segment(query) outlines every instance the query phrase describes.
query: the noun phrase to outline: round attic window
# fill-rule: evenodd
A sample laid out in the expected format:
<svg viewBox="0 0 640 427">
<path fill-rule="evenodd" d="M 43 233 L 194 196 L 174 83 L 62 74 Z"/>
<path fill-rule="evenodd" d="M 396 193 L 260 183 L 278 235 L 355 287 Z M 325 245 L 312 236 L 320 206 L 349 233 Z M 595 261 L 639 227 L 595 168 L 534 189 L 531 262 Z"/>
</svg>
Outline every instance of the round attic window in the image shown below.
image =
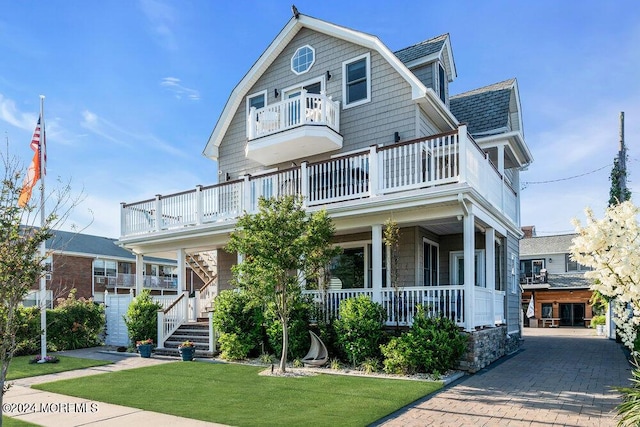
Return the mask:
<svg viewBox="0 0 640 427">
<path fill-rule="evenodd" d="M 310 45 L 305 45 L 305 46 L 298 48 L 294 54 L 291 59 L 291 69 L 295 74 L 299 75 L 307 72 L 311 68 L 315 61 L 315 51 Z"/>
</svg>

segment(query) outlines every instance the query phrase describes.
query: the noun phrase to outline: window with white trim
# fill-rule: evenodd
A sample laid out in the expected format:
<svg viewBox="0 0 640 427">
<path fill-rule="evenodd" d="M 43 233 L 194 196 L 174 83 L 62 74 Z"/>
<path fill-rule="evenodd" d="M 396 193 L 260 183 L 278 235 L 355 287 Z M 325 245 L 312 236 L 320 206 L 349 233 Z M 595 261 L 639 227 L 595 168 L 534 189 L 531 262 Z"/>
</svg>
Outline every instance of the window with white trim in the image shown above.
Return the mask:
<svg viewBox="0 0 640 427">
<path fill-rule="evenodd" d="M 112 261 L 100 259 L 93 260 L 93 270 L 94 276 L 102 276 L 115 277 L 117 273 L 117 261 Z"/>
<path fill-rule="evenodd" d="M 426 239 L 423 239 L 423 286 L 438 286 L 438 274 L 439 252 L 438 245 Z"/>
<path fill-rule="evenodd" d="M 291 69 L 296 75 L 300 75 L 305 73 L 309 71 L 313 65 L 315 61 L 315 49 L 309 45 L 306 45 L 297 49 L 291 59 Z"/>
<path fill-rule="evenodd" d="M 446 80 L 445 82 L 446 75 L 445 71 L 442 65 L 443 64 L 438 63 L 438 94 L 443 103 L 446 102 Z"/>
<path fill-rule="evenodd" d="M 266 90 L 260 92 L 252 94 L 247 96 L 246 101 L 247 115 L 249 114 L 252 107 L 259 109 L 265 107 L 267 104 L 267 95 Z"/>
<path fill-rule="evenodd" d="M 453 285 L 465 285 L 464 272 L 464 251 L 456 251 L 454 252 L 450 252 L 450 264 L 451 268 L 450 275 Z M 474 256 L 475 276 L 474 284 L 478 287 L 486 287 L 485 278 L 485 267 L 484 256 L 485 252 L 484 249 L 477 249 Z"/>
<path fill-rule="evenodd" d="M 571 272 L 588 271 L 593 269 L 589 267 L 581 264 L 574 260 L 572 260 L 570 254 L 565 254 L 565 258 L 566 272 Z"/>
<path fill-rule="evenodd" d="M 343 108 L 347 108 L 363 104 L 369 102 L 371 99 L 370 54 L 368 53 L 347 61 L 343 62 L 342 66 L 343 78 L 343 89 L 344 101 Z"/>
</svg>

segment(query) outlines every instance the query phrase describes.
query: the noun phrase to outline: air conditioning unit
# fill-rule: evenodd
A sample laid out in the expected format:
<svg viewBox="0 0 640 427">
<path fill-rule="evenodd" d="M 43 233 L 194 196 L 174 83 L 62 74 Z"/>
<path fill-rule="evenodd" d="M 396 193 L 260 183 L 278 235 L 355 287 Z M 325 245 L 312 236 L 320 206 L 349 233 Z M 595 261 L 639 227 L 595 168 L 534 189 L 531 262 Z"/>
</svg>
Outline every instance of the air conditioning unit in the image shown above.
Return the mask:
<svg viewBox="0 0 640 427">
<path fill-rule="evenodd" d="M 97 277 L 96 279 L 96 283 L 100 284 L 104 284 L 105 278 L 103 277 Z"/>
</svg>

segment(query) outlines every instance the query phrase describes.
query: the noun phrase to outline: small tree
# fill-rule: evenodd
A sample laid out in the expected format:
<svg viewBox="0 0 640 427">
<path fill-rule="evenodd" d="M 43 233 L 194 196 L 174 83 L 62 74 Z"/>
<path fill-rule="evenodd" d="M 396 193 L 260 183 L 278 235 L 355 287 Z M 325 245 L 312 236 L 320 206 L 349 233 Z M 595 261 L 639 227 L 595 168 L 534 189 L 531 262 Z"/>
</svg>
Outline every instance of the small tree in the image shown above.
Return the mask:
<svg viewBox="0 0 640 427">
<path fill-rule="evenodd" d="M 7 388 L 5 382 L 7 373 L 16 348 L 16 334 L 21 322 L 17 313 L 24 298 L 31 288 L 38 283 L 45 271 L 44 261 L 49 254 L 43 254 L 40 249 L 42 243 L 52 236 L 52 230 L 59 226 L 68 216 L 71 209 L 77 204 L 77 200 L 71 200 L 69 186 L 67 185 L 57 189 L 45 196 L 48 213 L 45 217 L 39 207 L 42 203 L 37 195 L 23 207 L 18 207 L 18 201 L 23 188 L 21 169 L 17 160 L 3 157 L 4 173 L 0 190 L 0 370 L 0 384 L 2 391 L 0 398 L 0 408 L 2 407 L 3 395 Z M 34 225 L 39 217 L 41 221 L 39 226 Z"/>
<path fill-rule="evenodd" d="M 264 307 L 272 303 L 276 314 L 282 325 L 282 350 L 279 371 L 285 373 L 288 350 L 288 333 L 291 311 L 300 297 L 303 280 L 308 277 L 317 277 L 320 271 L 336 253 L 339 249 L 331 247 L 329 243 L 334 231 L 334 226 L 324 210 L 308 215 L 303 208 L 301 200 L 288 196 L 277 199 L 259 199 L 259 211 L 255 214 L 246 214 L 238 220 L 237 228 L 231 235 L 227 250 L 237 252 L 243 256 L 242 262 L 232 268 L 235 284 L 250 295 L 254 304 Z"/>
<path fill-rule="evenodd" d="M 396 320 L 396 330 L 399 330 L 399 309 L 401 289 L 399 281 L 399 248 L 400 232 L 397 222 L 390 217 L 384 224 L 383 240 L 385 245 L 390 251 L 390 273 L 391 285 L 394 290 L 394 300 L 393 304 L 394 316 Z"/>
<path fill-rule="evenodd" d="M 578 220 L 573 221 L 579 235 L 575 238 L 570 249 L 572 259 L 593 269 L 585 273 L 585 277 L 594 280 L 591 289 L 598 292 L 612 303 L 616 325 L 624 344 L 636 354 L 634 345 L 640 321 L 640 227 L 636 218 L 640 211 L 630 200 L 607 208 L 603 220 L 596 219 L 591 209 L 585 209 L 587 220 L 584 228 Z"/>
<path fill-rule="evenodd" d="M 161 304 L 153 301 L 149 289 L 144 289 L 140 294 L 135 297 L 129 306 L 126 313 L 123 317 L 127 328 L 129 337 L 133 345 L 140 340 L 152 339 L 154 343 L 157 343 L 157 311 L 162 308 Z"/>
</svg>

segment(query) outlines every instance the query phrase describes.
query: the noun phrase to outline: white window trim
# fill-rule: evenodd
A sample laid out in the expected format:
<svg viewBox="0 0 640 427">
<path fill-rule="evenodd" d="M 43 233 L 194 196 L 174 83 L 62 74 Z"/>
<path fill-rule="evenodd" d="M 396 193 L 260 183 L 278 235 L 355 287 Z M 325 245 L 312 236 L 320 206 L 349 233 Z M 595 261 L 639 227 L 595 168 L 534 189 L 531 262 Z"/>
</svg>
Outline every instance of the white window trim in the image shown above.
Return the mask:
<svg viewBox="0 0 640 427">
<path fill-rule="evenodd" d="M 253 93 L 246 96 L 245 100 L 246 108 L 246 135 L 248 136 L 250 133 L 250 119 L 249 121 L 250 113 L 250 99 L 257 97 L 261 95 L 264 97 L 264 107 L 267 107 L 268 101 L 267 90 L 257 92 Z"/>
<path fill-rule="evenodd" d="M 437 273 L 436 280 L 436 284 L 431 286 L 439 286 L 440 273 L 439 269 L 440 259 L 440 251 L 439 244 L 427 238 L 423 237 L 422 254 L 423 259 L 422 260 L 422 286 L 426 286 L 424 283 L 424 260 L 425 256 L 424 249 L 424 244 L 426 243 L 430 245 L 435 247 L 437 252 L 437 261 L 438 265 L 436 267 Z"/>
<path fill-rule="evenodd" d="M 246 96 L 246 114 L 248 118 L 248 116 L 250 112 L 250 99 L 254 98 L 261 95 L 264 96 L 264 106 L 265 108 L 268 104 L 267 90 L 257 92 L 253 93 Z"/>
<path fill-rule="evenodd" d="M 477 257 L 477 262 L 475 266 L 475 273 L 480 283 L 474 283 L 476 287 L 486 288 L 485 259 L 485 253 L 484 249 L 476 249 L 474 253 L 474 257 Z M 457 284 L 459 280 L 457 268 L 459 258 L 464 259 L 464 251 L 452 251 L 450 254 L 450 276 L 452 284 Z"/>
<path fill-rule="evenodd" d="M 348 60 L 342 63 L 342 86 L 343 100 L 342 107 L 343 105 L 343 110 L 361 105 L 370 102 L 372 97 L 371 92 L 371 64 L 370 53 L 367 53 Z M 365 61 L 366 69 L 367 94 L 366 98 L 351 103 L 347 103 L 347 65 L 351 64 L 360 60 L 366 57 L 366 63 Z"/>
<path fill-rule="evenodd" d="M 292 56 L 290 62 L 290 68 L 293 73 L 297 75 L 301 75 L 306 73 L 309 72 L 315 63 L 316 58 L 316 54 L 315 49 L 311 46 L 307 44 L 296 49 L 296 50 Z M 293 63 L 294 59 L 300 50 L 304 49 L 302 48 L 308 48 L 312 51 L 313 55 L 313 59 L 306 70 L 299 72 L 294 69 Z"/>
<path fill-rule="evenodd" d="M 368 245 L 371 244 L 371 240 L 364 240 L 362 241 L 353 241 L 340 243 L 336 243 L 331 245 L 333 247 L 339 247 L 342 249 L 346 249 L 363 248 L 364 254 L 364 289 L 371 289 L 367 288 L 369 264 L 370 260 L 368 258 Z"/>
<path fill-rule="evenodd" d="M 282 93 L 281 100 L 287 99 L 289 92 L 301 91 L 303 87 L 311 85 L 319 82 L 321 87 L 321 92 L 324 92 L 326 87 L 326 77 L 323 75 L 319 77 L 315 77 L 297 84 L 282 89 Z"/>
</svg>

